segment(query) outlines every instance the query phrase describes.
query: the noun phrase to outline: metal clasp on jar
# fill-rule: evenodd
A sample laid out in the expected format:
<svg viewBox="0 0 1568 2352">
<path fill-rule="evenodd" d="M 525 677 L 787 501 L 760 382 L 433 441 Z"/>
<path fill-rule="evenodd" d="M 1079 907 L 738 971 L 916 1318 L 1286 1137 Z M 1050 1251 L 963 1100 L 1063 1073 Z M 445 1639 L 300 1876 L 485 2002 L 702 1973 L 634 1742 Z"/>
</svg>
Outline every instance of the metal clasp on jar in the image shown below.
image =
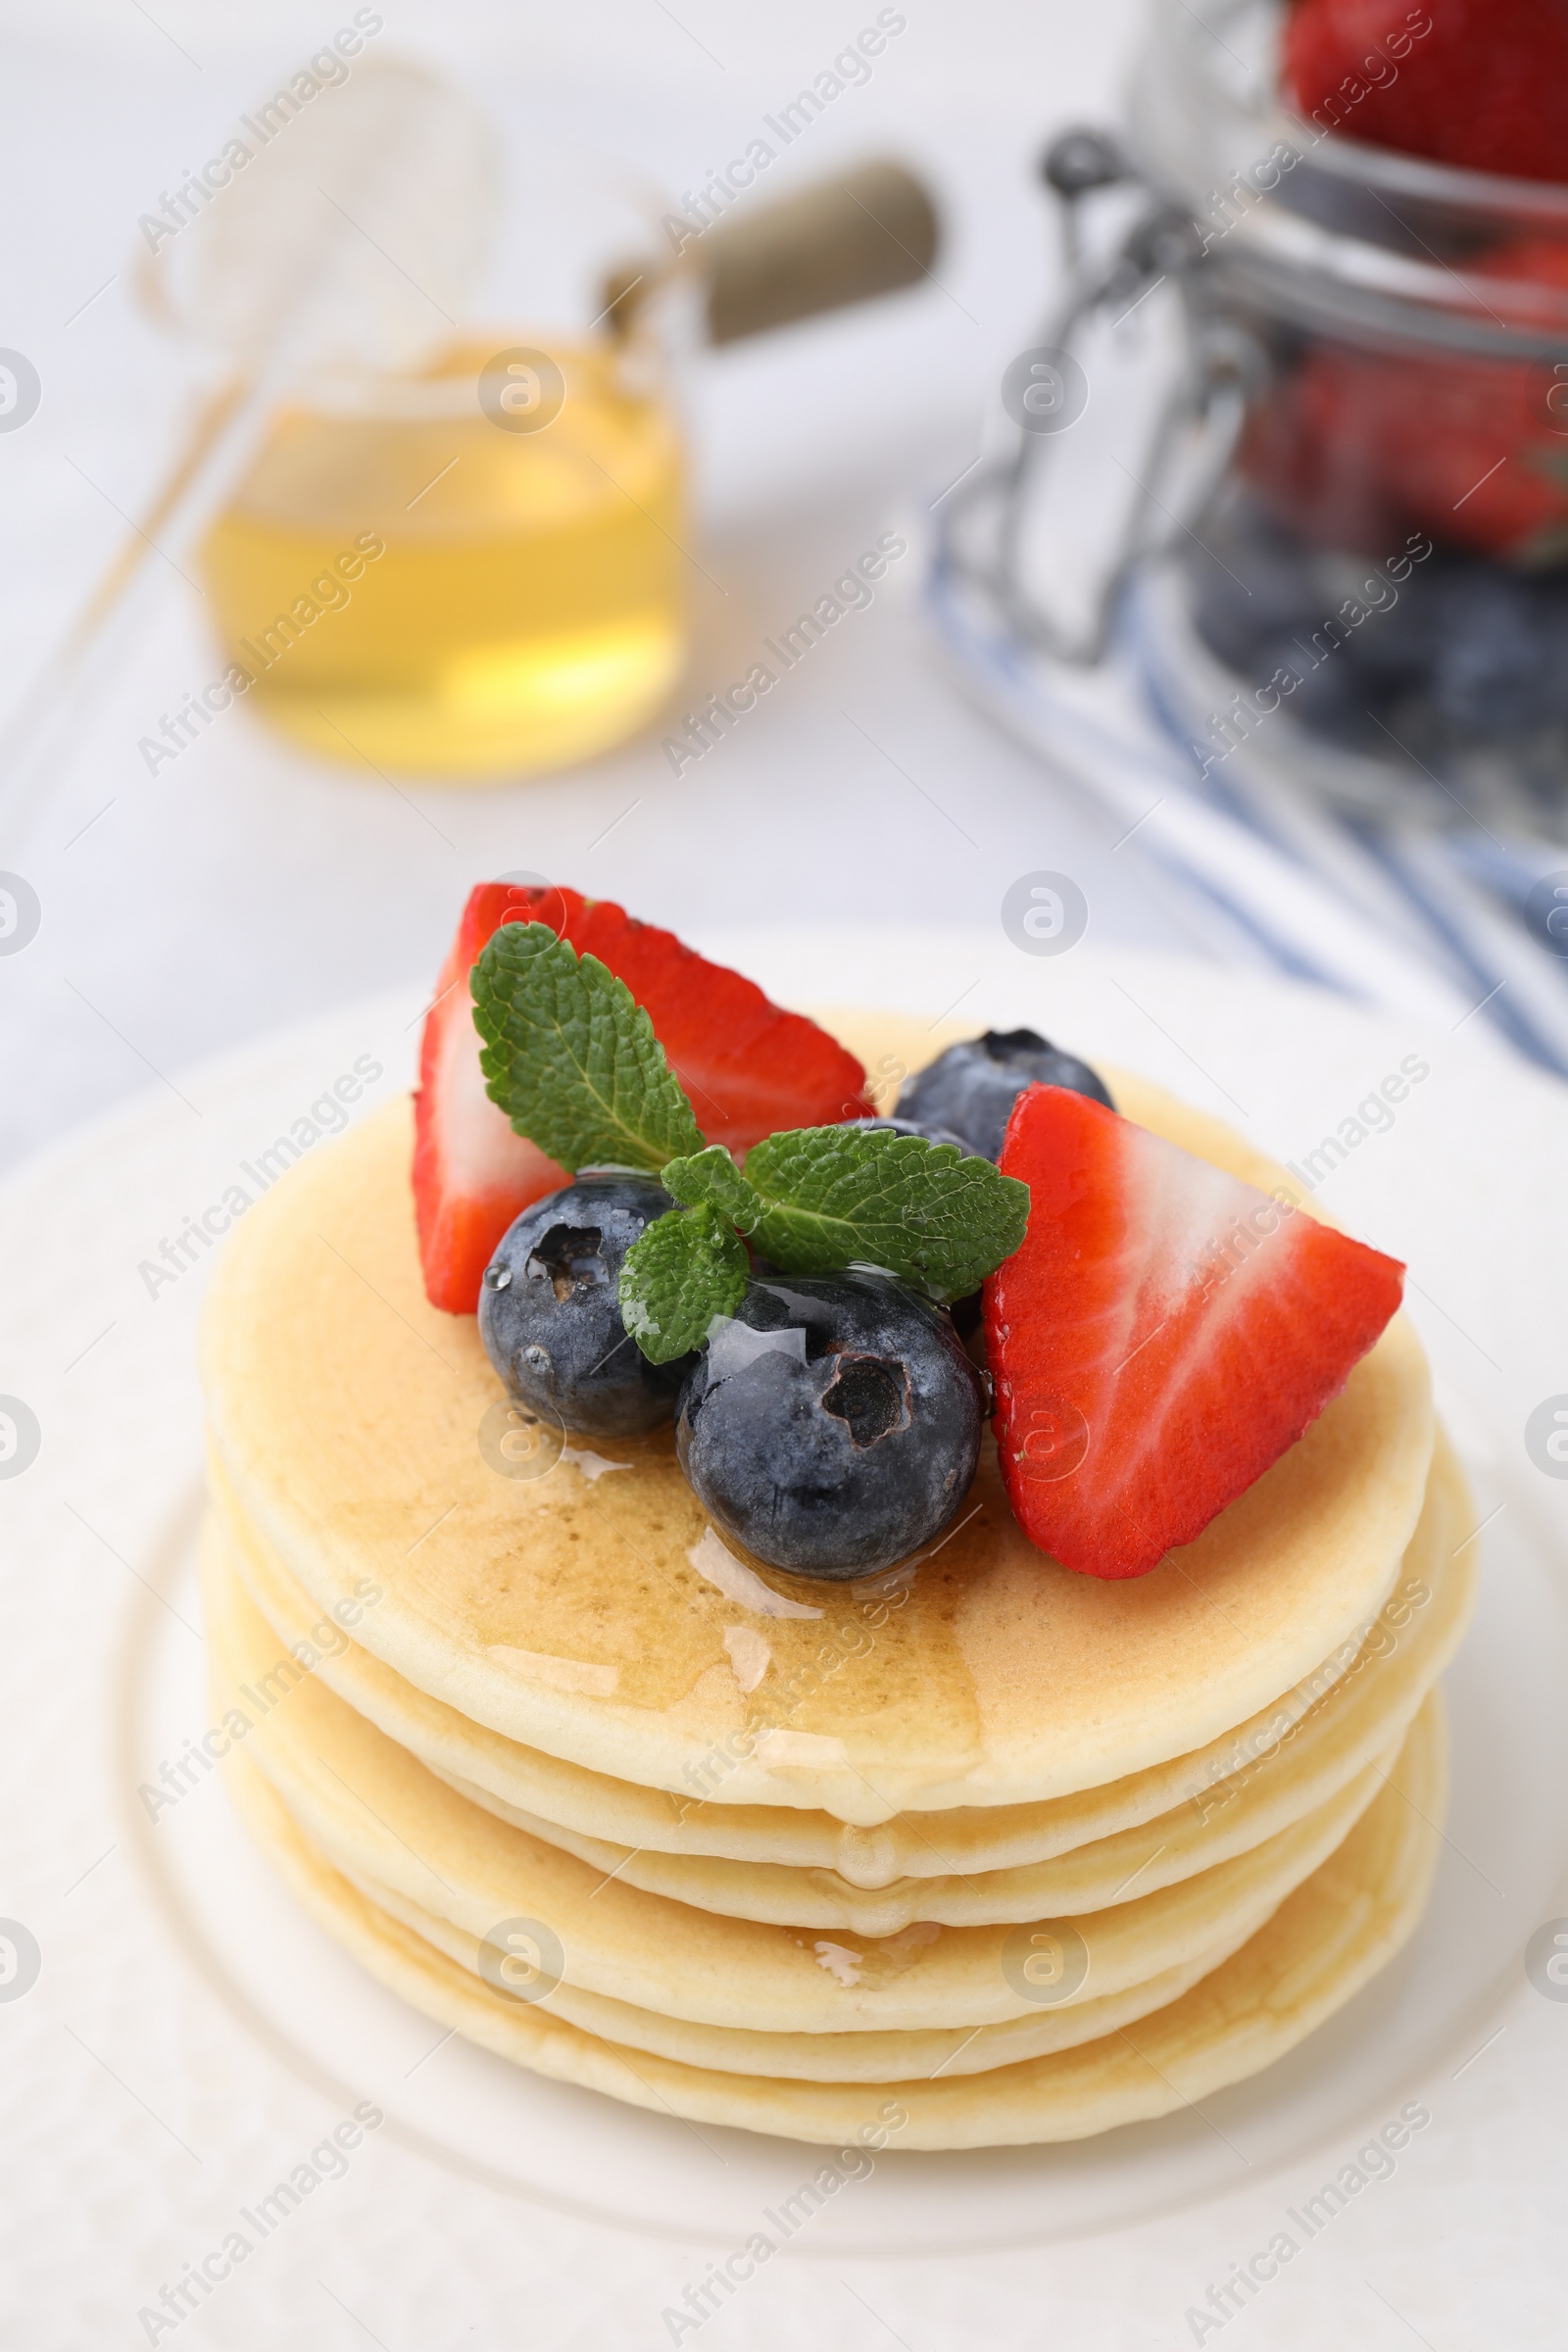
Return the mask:
<svg viewBox="0 0 1568 2352">
<path fill-rule="evenodd" d="M 1190 216 L 1157 199 L 1113 139 L 1082 126 L 1060 134 L 1042 159 L 1042 176 L 1058 198 L 1069 283 L 1035 346 L 1018 356 L 1004 382 L 1004 404 L 1016 430 L 1010 447 L 977 471 L 956 496 L 943 523 L 938 561 L 996 604 L 1011 630 L 1032 647 L 1076 666 L 1094 666 L 1103 659 L 1121 592 L 1132 572 L 1197 527 L 1225 474 L 1268 365 L 1258 344 L 1232 320 L 1207 315 L 1192 284 L 1204 260 L 1204 237 Z M 1074 348 L 1099 318 L 1118 324 L 1166 282 L 1177 288 L 1180 351 L 1135 470 L 1110 454 L 1134 487 L 1077 625 L 1049 611 L 1027 576 L 1026 547 L 1030 518 L 1059 453 L 1057 445 L 1088 405 L 1089 381 Z M 1091 253 L 1083 220 L 1085 199 L 1117 187 L 1142 190 L 1145 200 L 1108 252 Z"/>
</svg>

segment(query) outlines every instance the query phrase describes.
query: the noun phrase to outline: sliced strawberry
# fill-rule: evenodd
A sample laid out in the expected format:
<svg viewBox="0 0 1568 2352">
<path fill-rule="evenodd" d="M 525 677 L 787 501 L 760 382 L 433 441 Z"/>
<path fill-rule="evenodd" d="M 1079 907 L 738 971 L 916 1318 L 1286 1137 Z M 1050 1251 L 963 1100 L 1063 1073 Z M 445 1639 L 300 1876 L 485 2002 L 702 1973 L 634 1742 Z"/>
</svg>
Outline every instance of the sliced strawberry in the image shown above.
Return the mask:
<svg viewBox="0 0 1568 2352">
<path fill-rule="evenodd" d="M 1031 1185 L 1031 1215 L 1024 1245 L 987 1280 L 984 1298 L 990 1358 L 998 1389 L 996 1423 L 1003 1476 L 1017 1519 L 1032 1542 L 1073 1570 L 1105 1578 L 1140 1576 L 1197 1535 L 1305 1432 L 1399 1306 L 1403 1267 L 1079 1095 L 1037 1085 L 1018 1098 L 999 1165 Z"/>
<path fill-rule="evenodd" d="M 474 1312 L 482 1274 L 500 1239 L 523 1206 L 569 1180 L 565 1171 L 514 1132 L 485 1092 L 467 979 L 472 963 L 502 919 L 522 895 L 504 883 L 474 888 L 439 976 L 422 1034 L 413 1174 L 417 1228 L 426 1294 L 431 1303 L 452 1312 Z M 564 911 L 555 906 L 538 916 L 559 927 Z"/>
<path fill-rule="evenodd" d="M 697 955 L 666 931 L 638 922 L 612 902 L 587 900 L 573 890 L 489 883 L 471 891 L 422 1033 L 413 1185 L 426 1292 L 431 1303 L 455 1313 L 475 1311 L 482 1273 L 504 1232 L 524 1207 L 569 1180 L 566 1172 L 515 1133 L 485 1092 L 467 977 L 475 958 L 503 921 L 542 921 L 607 965 L 644 1005 L 696 1112 L 706 1139 L 740 1151 L 783 1128 L 830 1123 L 871 1113 L 861 1064 L 813 1022 L 776 1007 L 753 982 Z"/>
</svg>

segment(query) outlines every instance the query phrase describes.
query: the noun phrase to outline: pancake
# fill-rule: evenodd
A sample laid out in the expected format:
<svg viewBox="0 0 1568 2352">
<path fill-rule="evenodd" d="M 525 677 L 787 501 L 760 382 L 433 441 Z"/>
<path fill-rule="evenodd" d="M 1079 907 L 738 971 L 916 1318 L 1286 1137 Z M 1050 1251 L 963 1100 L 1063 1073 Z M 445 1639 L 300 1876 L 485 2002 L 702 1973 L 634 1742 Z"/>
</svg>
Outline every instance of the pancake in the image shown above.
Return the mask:
<svg viewBox="0 0 1568 2352">
<path fill-rule="evenodd" d="M 811 2034 L 978 2027 L 1028 2015 L 1039 2003 L 1015 1961 L 1028 1928 L 916 1924 L 893 1938 L 816 1938 L 809 1930 L 707 1912 L 631 1886 L 467 1801 L 309 1674 L 279 1675 L 275 1638 L 234 1580 L 222 1581 L 209 1560 L 205 1595 L 216 1710 L 249 1714 L 243 1753 L 271 1783 L 312 1843 L 342 1871 L 389 1888 L 481 1941 L 508 1919 L 543 1921 L 562 1946 L 561 1976 L 571 1985 L 703 2025 Z M 1384 1783 L 1373 1761 L 1323 1804 L 1253 1848 L 1164 1888 L 1050 1925 L 1083 1961 L 1066 2002 L 1119 1992 L 1214 1949 L 1235 1950 L 1344 1838 Z"/>
<path fill-rule="evenodd" d="M 834 1587 L 753 1573 L 718 1545 L 662 1432 L 568 1452 L 541 1479 L 498 1476 L 480 1446 L 501 1396 L 471 1321 L 429 1308 L 420 1282 L 409 1187 L 409 1107 L 393 1103 L 291 1171 L 229 1238 L 204 1318 L 203 1366 L 213 1442 L 232 1512 L 322 1610 L 351 1609 L 367 1577 L 384 1596 L 360 1616 L 355 1639 L 405 1683 L 509 1741 L 619 1783 L 720 1798 L 725 1807 L 792 1807 L 871 1829 L 908 1811 L 1026 1806 L 1113 1784 L 1219 1741 L 1361 1636 L 1388 1594 L 1420 1511 L 1434 1438 L 1426 1367 L 1411 1328 L 1398 1316 L 1308 1433 L 1198 1538 L 1146 1577 L 1118 1585 L 1070 1574 L 1032 1547 L 1011 1520 L 989 1443 L 962 1523 L 928 1556 L 868 1584 Z M 1253 1181 L 1293 1189 L 1247 1145 L 1141 1080 L 1112 1074 L 1127 1113 Z M 899 1052 L 899 1023 L 855 1038 L 861 1052 Z"/>
<path fill-rule="evenodd" d="M 1366 1754 L 1393 1737 L 1398 1708 L 1407 1714 L 1460 1634 L 1474 1586 L 1474 1553 L 1453 1550 L 1452 1536 L 1461 1518 L 1468 1539 L 1474 1512 L 1451 1449 L 1440 1439 L 1427 1504 L 1397 1584 L 1348 1666 L 1338 1653 L 1256 1717 L 1203 1749 L 1112 1784 L 1033 1806 L 970 1808 L 900 1816 L 869 1830 L 789 1806 L 736 1806 L 619 1782 L 510 1741 L 407 1683 L 322 1614 L 253 1529 L 242 1523 L 216 1463 L 212 1485 L 223 1531 L 211 1530 L 284 1646 L 297 1648 L 339 1694 L 460 1788 L 507 1818 L 549 1822 L 574 1833 L 663 1852 L 713 1855 L 829 1870 L 857 1890 L 885 1888 L 901 1879 L 1014 1868 L 1069 1851 L 1190 1802 L 1205 1819 L 1250 1788 L 1297 1769 L 1321 1748 Z M 1439 1604 L 1410 1608 L 1403 1588 L 1424 1583 Z"/>
<path fill-rule="evenodd" d="M 1038 2008 L 1027 2016 L 960 2033 L 948 2031 L 792 2034 L 700 2025 L 562 1984 L 543 2006 L 585 2032 L 625 2047 L 726 2073 L 760 2074 L 794 2081 L 889 2082 L 943 2073 L 975 2074 L 1096 2039 L 1168 2004 L 1230 1955 L 1217 1947 L 1122 1992 L 1072 2004 Z M 476 1938 L 394 1891 L 345 1870 L 340 1875 L 368 1900 L 477 1976 L 484 1976 L 484 1948 Z"/>
<path fill-rule="evenodd" d="M 940 2076 L 871 2085 L 730 2074 L 608 2042 L 534 2004 L 511 1999 L 356 1889 L 315 1850 L 241 1747 L 225 1764 L 225 1777 L 254 1834 L 307 1908 L 383 1984 L 436 2020 L 523 2067 L 652 2111 L 830 2145 L 853 2143 L 861 2128 L 881 2120 L 893 2149 L 947 2149 L 1068 2140 L 1166 2114 L 1267 2068 L 1348 2001 L 1407 1938 L 1424 1905 L 1438 1849 L 1444 1780 L 1441 1716 L 1434 1696 L 1413 1726 L 1391 1777 L 1348 1835 L 1242 1947 L 1178 1997 L 1135 2024 L 1076 2046 L 966 2076 L 950 2065 Z"/>
<path fill-rule="evenodd" d="M 1051 1820 L 1042 1860 L 989 1870 L 961 1830 L 990 1831 L 1017 1852 L 1026 1833 L 1007 1809 L 904 1818 L 870 1834 L 790 1808 L 699 1807 L 696 1817 L 714 1859 L 673 1845 L 683 1828 L 650 1790 L 610 1783 L 530 1751 L 512 1749 L 504 1782 L 536 1801 L 516 1805 L 451 1769 L 454 1762 L 486 1769 L 505 1742 L 415 1690 L 313 1611 L 308 1597 L 251 1539 L 235 1544 L 215 1518 L 206 1535 L 224 1573 L 237 1573 L 281 1645 L 310 1660 L 329 1687 L 471 1800 L 643 1889 L 739 1916 L 888 1936 L 921 1918 L 956 1925 L 1084 1911 L 1163 1886 L 1257 1843 L 1331 1795 L 1374 1755 L 1395 1746 L 1460 1639 L 1474 1593 L 1476 1548 L 1466 1544 L 1473 1513 L 1451 1451 L 1440 1437 L 1427 1502 L 1395 1590 L 1352 1666 L 1331 1678 L 1320 1668 L 1295 1705 L 1232 1736 L 1214 1752 L 1177 1761 L 1186 1793 L 1172 1810 L 1065 1849 L 1059 1820 Z M 866 1889 L 818 1857 L 896 1836 L 925 1869 Z M 1027 1816 L 1059 1815 L 1084 1799 L 1059 1799 L 1050 1806 L 1017 1809 Z M 611 1836 L 584 1827 L 609 1820 Z M 1091 1792 L 1101 1807 L 1115 1794 Z"/>
</svg>

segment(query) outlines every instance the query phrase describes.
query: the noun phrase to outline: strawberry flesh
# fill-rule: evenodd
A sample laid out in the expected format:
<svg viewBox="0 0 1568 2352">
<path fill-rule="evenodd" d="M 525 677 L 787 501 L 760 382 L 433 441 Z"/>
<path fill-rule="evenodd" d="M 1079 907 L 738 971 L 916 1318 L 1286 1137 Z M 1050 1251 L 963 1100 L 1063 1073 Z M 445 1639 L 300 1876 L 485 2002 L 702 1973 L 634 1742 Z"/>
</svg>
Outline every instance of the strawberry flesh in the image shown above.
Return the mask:
<svg viewBox="0 0 1568 2352">
<path fill-rule="evenodd" d="M 1285 371 L 1250 422 L 1241 464 L 1280 516 L 1312 542 L 1385 555 L 1414 523 L 1442 542 L 1506 561 L 1559 564 L 1568 545 L 1568 469 L 1551 364 L 1430 349 L 1382 351 L 1313 338 L 1301 366 Z M 1567 182 L 1568 0 L 1449 0 L 1421 12 L 1398 0 L 1294 0 L 1282 33 L 1282 86 L 1298 109 L 1341 137 L 1478 172 L 1538 181 Z M 1568 243 L 1546 226 L 1541 233 L 1505 234 L 1496 244 L 1434 255 L 1464 278 L 1520 278 L 1545 290 L 1568 287 Z M 1554 317 L 1548 291 L 1534 308 L 1547 326 Z"/>
<path fill-rule="evenodd" d="M 1146 1574 L 1174 1546 L 1189 1543 L 1302 1435 L 1380 1335 L 1401 1300 L 1402 1266 L 1077 1094 L 1036 1085 L 1014 1106 L 999 1166 L 1031 1185 L 1032 1208 L 1024 1245 L 987 1280 L 984 1301 L 1002 1472 L 1016 1518 L 1032 1542 L 1077 1572 L 1116 1579 Z"/>
<path fill-rule="evenodd" d="M 1446 0 L 1427 11 L 1411 10 L 1407 0 L 1298 0 L 1287 19 L 1283 50 L 1284 81 L 1301 114 L 1334 123 L 1358 140 L 1485 172 L 1547 181 L 1568 180 L 1568 147 L 1563 134 L 1564 99 L 1568 89 L 1568 10 L 1561 0 Z M 1424 14 L 1428 28 L 1410 38 Z"/>
<path fill-rule="evenodd" d="M 813 1022 L 776 1007 L 753 982 L 697 955 L 666 931 L 639 922 L 612 902 L 587 900 L 573 890 L 492 883 L 473 889 L 438 981 L 422 1037 L 414 1162 L 414 1189 L 425 1291 L 432 1304 L 454 1313 L 475 1312 L 482 1274 L 506 1229 L 533 1201 L 569 1181 L 568 1173 L 517 1134 L 485 1091 L 467 978 L 473 961 L 504 921 L 545 921 L 581 954 L 592 954 L 622 981 L 649 1015 L 709 1143 L 721 1143 L 738 1152 L 777 1130 L 872 1115 L 861 1064 Z"/>
<path fill-rule="evenodd" d="M 1249 422 L 1239 463 L 1276 515 L 1309 542 L 1347 547 L 1385 558 L 1415 525 L 1437 540 L 1494 558 L 1539 564 L 1560 562 L 1568 545 L 1568 445 L 1559 414 L 1561 380 L 1546 364 L 1447 354 L 1384 352 L 1323 338 L 1310 343 L 1298 365 L 1281 373 Z M 1568 244 L 1545 238 L 1512 238 L 1466 265 L 1474 277 L 1516 280 L 1568 293 Z"/>
</svg>

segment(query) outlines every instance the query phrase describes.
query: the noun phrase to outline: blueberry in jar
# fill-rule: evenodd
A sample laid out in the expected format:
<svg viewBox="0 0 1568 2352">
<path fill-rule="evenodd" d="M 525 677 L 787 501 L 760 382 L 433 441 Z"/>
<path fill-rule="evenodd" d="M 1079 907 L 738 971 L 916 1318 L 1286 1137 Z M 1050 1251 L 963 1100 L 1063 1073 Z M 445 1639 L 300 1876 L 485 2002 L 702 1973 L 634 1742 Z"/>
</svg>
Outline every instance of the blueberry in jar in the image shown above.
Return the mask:
<svg viewBox="0 0 1568 2352">
<path fill-rule="evenodd" d="M 993 1032 L 954 1046 L 904 1085 L 897 1107 L 899 1119 L 917 1122 L 926 1133 L 935 1125 L 946 1129 L 971 1152 L 995 1162 L 1000 1154 L 1006 1125 L 1016 1099 L 1026 1087 L 1036 1082 L 1064 1088 L 1115 1108 L 1110 1094 L 1096 1071 L 1080 1058 L 1057 1050 L 1032 1029 L 1021 1028 L 1004 1033 Z"/>
<path fill-rule="evenodd" d="M 853 1271 L 839 1276 L 754 1279 L 733 1318 L 720 1319 L 686 1379 L 677 1407 L 676 1442 L 681 1467 L 717 1529 L 764 1565 L 806 1577 L 843 1583 L 890 1567 L 938 1538 L 958 1513 L 976 1468 L 984 1414 L 979 1381 L 946 1312 L 888 1276 Z"/>
<path fill-rule="evenodd" d="M 694 1359 L 689 1356 L 659 1366 L 649 1362 L 623 1328 L 618 1301 L 619 1275 L 626 1252 L 651 1223 L 675 1205 L 653 1179 L 636 1175 L 587 1176 L 532 1204 L 508 1229 L 483 1276 L 478 1310 L 479 1333 L 490 1361 L 519 1405 L 559 1418 L 570 1432 L 611 1436 L 643 1432 L 672 1418 L 677 1392 Z"/>
<path fill-rule="evenodd" d="M 1206 522 L 1202 541 L 1192 541 L 1180 554 L 1192 615 L 1200 639 L 1220 662 L 1259 684 L 1271 677 L 1282 645 L 1296 651 L 1299 667 L 1309 666 L 1313 656 L 1299 654 L 1328 614 L 1336 612 L 1345 590 L 1328 577 L 1326 557 L 1266 514 L 1253 499 L 1232 484 Z"/>
</svg>

